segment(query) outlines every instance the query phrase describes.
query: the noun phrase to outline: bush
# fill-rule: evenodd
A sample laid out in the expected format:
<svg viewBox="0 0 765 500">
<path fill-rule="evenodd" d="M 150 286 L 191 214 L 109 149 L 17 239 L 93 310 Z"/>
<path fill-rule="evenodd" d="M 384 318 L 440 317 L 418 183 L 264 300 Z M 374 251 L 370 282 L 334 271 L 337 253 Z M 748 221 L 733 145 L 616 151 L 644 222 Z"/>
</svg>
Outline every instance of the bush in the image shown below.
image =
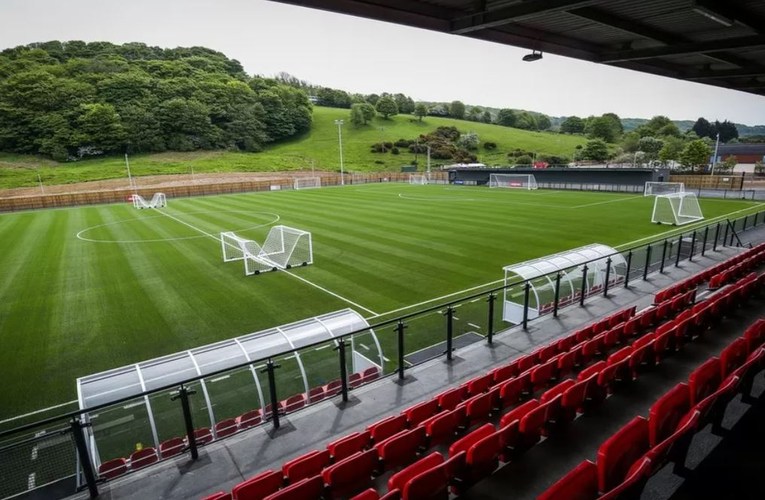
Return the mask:
<svg viewBox="0 0 765 500">
<path fill-rule="evenodd" d="M 518 156 L 514 158 L 515 164 L 520 165 L 531 165 L 532 163 L 532 157 L 527 155 L 521 155 L 523 156 Z"/>
<path fill-rule="evenodd" d="M 494 150 L 497 148 L 497 144 L 494 142 L 484 142 L 484 144 L 483 145 L 486 150 Z"/>
<path fill-rule="evenodd" d="M 399 155 L 400 153 L 400 152 L 399 148 L 394 146 L 391 150 L 391 153 L 394 155 Z"/>
<path fill-rule="evenodd" d="M 409 147 L 414 141 L 409 140 L 405 139 L 398 139 L 394 144 L 394 146 L 404 148 Z"/>
<path fill-rule="evenodd" d="M 427 145 L 425 144 L 419 143 L 411 143 L 408 147 L 409 151 L 412 153 L 424 154 L 427 153 Z"/>
<path fill-rule="evenodd" d="M 380 160 L 375 160 L 374 163 L 377 164 L 384 165 L 385 163 L 384 161 Z"/>
</svg>

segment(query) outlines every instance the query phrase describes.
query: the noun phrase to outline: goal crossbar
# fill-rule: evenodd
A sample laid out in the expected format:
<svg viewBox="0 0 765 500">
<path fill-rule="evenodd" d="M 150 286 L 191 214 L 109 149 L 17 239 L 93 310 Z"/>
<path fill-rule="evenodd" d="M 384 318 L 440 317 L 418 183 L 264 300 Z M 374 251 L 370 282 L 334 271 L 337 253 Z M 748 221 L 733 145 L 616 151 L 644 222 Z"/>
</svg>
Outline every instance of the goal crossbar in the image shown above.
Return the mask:
<svg viewBox="0 0 765 500">
<path fill-rule="evenodd" d="M 489 179 L 489 188 L 508 188 L 534 190 L 538 188 L 535 176 L 532 174 L 490 174 Z"/>
<path fill-rule="evenodd" d="M 672 194 L 685 192 L 684 183 L 680 182 L 659 182 L 649 181 L 645 183 L 644 196 L 651 196 Z"/>
<path fill-rule="evenodd" d="M 302 189 L 317 188 L 321 187 L 321 177 L 297 177 L 294 179 L 293 188 L 296 190 Z"/>
<path fill-rule="evenodd" d="M 409 179 L 409 184 L 420 185 L 424 185 L 428 184 L 428 180 L 426 175 L 420 174 L 410 174 Z"/>
<path fill-rule="evenodd" d="M 147 202 L 141 195 L 137 194 L 133 194 L 131 197 L 133 204 L 134 208 L 143 209 L 151 208 L 153 209 L 167 207 L 166 194 L 159 192 L 154 194 L 150 201 Z"/>
</svg>

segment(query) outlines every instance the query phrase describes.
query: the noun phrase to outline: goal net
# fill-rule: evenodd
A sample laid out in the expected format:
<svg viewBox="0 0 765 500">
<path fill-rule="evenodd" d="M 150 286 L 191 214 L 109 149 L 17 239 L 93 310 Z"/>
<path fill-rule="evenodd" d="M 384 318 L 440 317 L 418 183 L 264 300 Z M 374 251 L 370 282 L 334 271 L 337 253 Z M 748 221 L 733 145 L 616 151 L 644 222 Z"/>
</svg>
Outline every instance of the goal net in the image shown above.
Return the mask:
<svg viewBox="0 0 765 500">
<path fill-rule="evenodd" d="M 262 246 L 255 241 L 247 239 L 237 235 L 233 232 L 220 232 L 220 238 L 223 257 L 223 262 L 244 261 L 245 275 L 251 275 L 281 269 L 289 269 L 295 266 L 304 266 L 313 263 L 312 256 L 312 244 L 311 233 L 286 226 L 273 226 Z"/>
<path fill-rule="evenodd" d="M 302 189 L 317 188 L 321 187 L 321 181 L 320 177 L 299 177 L 294 179 L 294 190 Z"/>
<path fill-rule="evenodd" d="M 695 193 L 686 193 L 685 192 L 662 195 L 657 195 L 655 199 L 652 217 L 652 223 L 663 224 L 682 225 L 705 219 L 704 218 Z"/>
<path fill-rule="evenodd" d="M 651 181 L 645 183 L 644 196 L 651 196 L 672 194 L 685 192 L 684 183 L 676 182 L 649 182 Z"/>
<path fill-rule="evenodd" d="M 415 174 L 411 174 L 409 177 L 409 184 L 424 185 L 428 184 L 428 180 L 426 176 L 426 175 Z"/>
<path fill-rule="evenodd" d="M 538 188 L 534 174 L 490 174 L 489 183 L 489 188 L 511 188 L 532 190 Z"/>
<path fill-rule="evenodd" d="M 162 208 L 167 206 L 166 197 L 164 193 L 155 193 L 150 201 L 147 202 L 142 196 L 137 194 L 133 194 L 132 197 L 133 206 L 138 209 L 153 208 Z"/>
</svg>

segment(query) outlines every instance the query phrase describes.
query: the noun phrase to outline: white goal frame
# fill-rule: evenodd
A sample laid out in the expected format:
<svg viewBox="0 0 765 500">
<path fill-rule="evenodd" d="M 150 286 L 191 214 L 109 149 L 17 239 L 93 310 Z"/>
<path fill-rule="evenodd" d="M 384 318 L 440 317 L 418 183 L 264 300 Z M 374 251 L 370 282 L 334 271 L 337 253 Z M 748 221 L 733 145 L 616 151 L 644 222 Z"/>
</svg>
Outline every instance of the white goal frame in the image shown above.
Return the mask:
<svg viewBox="0 0 765 500">
<path fill-rule="evenodd" d="M 681 192 L 664 195 L 656 195 L 655 198 L 651 222 L 659 224 L 683 225 L 699 221 L 704 219 L 704 217 L 695 194 L 690 192 Z"/>
<path fill-rule="evenodd" d="M 321 187 L 321 177 L 296 177 L 294 180 L 293 186 L 295 190 L 304 189 L 317 188 Z"/>
<path fill-rule="evenodd" d="M 426 175 L 422 174 L 410 174 L 409 179 L 409 184 L 418 185 L 427 185 L 428 183 L 428 179 Z"/>
<path fill-rule="evenodd" d="M 489 179 L 489 188 L 503 188 L 520 189 L 533 190 L 538 189 L 537 181 L 533 174 L 490 174 Z"/>
<path fill-rule="evenodd" d="M 153 195 L 152 199 L 148 203 L 140 194 L 135 194 L 131 195 L 131 198 L 134 208 L 141 209 L 152 208 L 150 209 L 163 208 L 167 206 L 166 194 L 159 192 Z"/>
<path fill-rule="evenodd" d="M 684 182 L 659 182 L 649 181 L 645 183 L 644 192 L 644 196 L 650 196 L 665 195 L 685 192 Z"/>
<path fill-rule="evenodd" d="M 293 267 L 306 266 L 313 263 L 312 233 L 280 224 L 271 228 L 262 246 L 255 241 L 247 239 L 237 235 L 233 232 L 221 232 L 220 237 L 222 253 L 224 262 L 244 261 L 245 276 L 271 271 L 290 269 Z"/>
</svg>

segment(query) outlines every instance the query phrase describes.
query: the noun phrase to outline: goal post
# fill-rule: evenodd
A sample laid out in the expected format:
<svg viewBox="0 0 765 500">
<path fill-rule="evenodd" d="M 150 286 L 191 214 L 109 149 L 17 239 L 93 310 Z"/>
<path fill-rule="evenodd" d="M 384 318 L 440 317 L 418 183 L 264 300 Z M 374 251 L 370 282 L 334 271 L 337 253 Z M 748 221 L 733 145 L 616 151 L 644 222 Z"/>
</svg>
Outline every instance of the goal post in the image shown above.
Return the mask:
<svg viewBox="0 0 765 500">
<path fill-rule="evenodd" d="M 420 185 L 424 185 L 428 184 L 428 179 L 426 175 L 420 174 L 410 174 L 409 179 L 409 184 Z"/>
<path fill-rule="evenodd" d="M 534 174 L 490 174 L 489 179 L 489 188 L 504 188 L 525 189 L 529 190 L 538 189 L 538 186 Z"/>
<path fill-rule="evenodd" d="M 294 179 L 294 184 L 293 186 L 295 190 L 304 189 L 317 188 L 321 187 L 321 177 L 298 177 Z"/>
<path fill-rule="evenodd" d="M 142 196 L 136 193 L 136 194 L 131 195 L 131 198 L 134 208 L 140 209 L 155 208 L 163 208 L 167 206 L 166 195 L 163 193 L 159 192 L 154 194 L 151 200 L 147 202 Z"/>
<path fill-rule="evenodd" d="M 288 269 L 299 266 L 305 266 L 313 263 L 313 254 L 311 233 L 287 226 L 279 225 L 271 228 L 262 246 L 255 241 L 241 237 L 232 232 L 224 232 L 220 233 L 221 248 L 224 262 L 244 261 L 245 275 L 251 275 L 271 271 Z"/>
<path fill-rule="evenodd" d="M 681 192 L 672 194 L 660 195 L 656 195 L 653 210 L 651 222 L 659 224 L 683 225 L 699 221 L 704 219 L 697 197 L 694 193 Z"/>
<path fill-rule="evenodd" d="M 672 194 L 685 192 L 684 183 L 680 182 L 655 182 L 649 181 L 645 183 L 644 196 L 651 196 Z"/>
</svg>

